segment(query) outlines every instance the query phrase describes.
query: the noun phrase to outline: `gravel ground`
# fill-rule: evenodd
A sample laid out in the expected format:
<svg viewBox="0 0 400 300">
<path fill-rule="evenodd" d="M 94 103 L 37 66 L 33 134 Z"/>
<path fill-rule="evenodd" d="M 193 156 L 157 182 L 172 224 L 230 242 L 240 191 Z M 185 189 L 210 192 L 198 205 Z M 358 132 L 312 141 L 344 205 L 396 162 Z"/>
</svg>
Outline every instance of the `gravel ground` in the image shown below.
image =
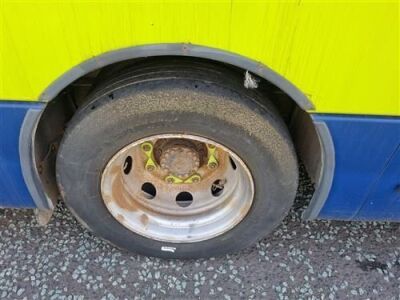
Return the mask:
<svg viewBox="0 0 400 300">
<path fill-rule="evenodd" d="M 151 258 L 130 254 L 112 247 L 84 230 L 63 205 L 59 205 L 51 222 L 46 228 L 37 226 L 32 211 L 0 209 L 0 299 L 150 299 L 154 298 L 183 299 L 201 298 L 206 299 L 280 299 L 400 299 L 400 224 L 380 222 L 301 221 L 300 216 L 310 197 L 312 186 L 306 176 L 303 176 L 294 208 L 276 232 L 253 247 L 239 253 L 216 258 L 182 261 Z"/>
</svg>

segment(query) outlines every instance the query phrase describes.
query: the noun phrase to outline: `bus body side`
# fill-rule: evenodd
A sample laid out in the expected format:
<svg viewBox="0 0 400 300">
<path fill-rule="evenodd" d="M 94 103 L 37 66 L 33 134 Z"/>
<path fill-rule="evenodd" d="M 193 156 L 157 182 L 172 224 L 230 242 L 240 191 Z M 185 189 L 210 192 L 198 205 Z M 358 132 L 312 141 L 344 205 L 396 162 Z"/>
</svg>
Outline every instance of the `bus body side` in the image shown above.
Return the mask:
<svg viewBox="0 0 400 300">
<path fill-rule="evenodd" d="M 259 66 L 259 75 L 256 67 L 252 75 L 262 77 L 264 70 L 271 70 L 277 74 L 277 83 L 284 90 L 288 82 L 293 85 L 304 103 L 299 100 L 296 104 L 310 116 L 317 128 L 324 128 L 328 142 L 324 154 L 331 164 L 325 171 L 324 187 L 319 192 L 321 196 L 311 202 L 309 218 L 380 220 L 400 220 L 400 115 L 399 80 L 399 1 L 330 3 L 315 1 L 270 2 L 224 1 L 205 3 L 198 1 L 168 1 L 161 3 L 154 1 L 137 1 L 122 3 L 110 1 L 94 2 L 67 1 L 63 2 L 48 1 L 18 2 L 5 0 L 0 5 L 0 207 L 52 209 L 51 202 L 34 178 L 43 171 L 39 162 L 34 160 L 32 151 L 35 129 L 43 112 L 71 82 L 99 67 L 133 58 L 172 55 L 190 57 L 206 57 L 214 61 L 228 60 L 246 71 L 252 66 Z M 251 63 L 241 65 L 242 60 Z"/>
</svg>

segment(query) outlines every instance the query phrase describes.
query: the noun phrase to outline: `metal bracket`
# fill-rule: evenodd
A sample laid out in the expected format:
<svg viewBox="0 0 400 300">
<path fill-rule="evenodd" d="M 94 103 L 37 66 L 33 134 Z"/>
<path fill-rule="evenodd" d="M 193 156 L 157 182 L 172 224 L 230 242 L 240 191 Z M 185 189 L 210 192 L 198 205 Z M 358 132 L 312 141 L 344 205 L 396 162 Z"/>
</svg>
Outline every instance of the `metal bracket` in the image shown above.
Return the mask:
<svg viewBox="0 0 400 300">
<path fill-rule="evenodd" d="M 156 164 L 154 160 L 153 151 L 153 147 L 152 143 L 148 142 L 145 142 L 141 144 L 141 148 L 144 152 L 146 154 L 147 158 L 145 165 L 145 169 L 150 172 L 155 170 L 156 168 Z"/>
<path fill-rule="evenodd" d="M 174 184 L 187 183 L 187 184 L 196 183 L 200 182 L 201 178 L 202 177 L 198 174 L 193 174 L 193 175 L 189 177 L 186 179 L 182 179 L 178 177 L 173 175 L 169 175 L 165 177 L 165 181 L 168 183 Z"/>
<path fill-rule="evenodd" d="M 219 163 L 218 162 L 215 156 L 216 150 L 216 149 L 215 145 L 207 144 L 208 154 L 208 160 L 207 164 L 208 168 L 213 169 L 217 168 Z"/>
</svg>

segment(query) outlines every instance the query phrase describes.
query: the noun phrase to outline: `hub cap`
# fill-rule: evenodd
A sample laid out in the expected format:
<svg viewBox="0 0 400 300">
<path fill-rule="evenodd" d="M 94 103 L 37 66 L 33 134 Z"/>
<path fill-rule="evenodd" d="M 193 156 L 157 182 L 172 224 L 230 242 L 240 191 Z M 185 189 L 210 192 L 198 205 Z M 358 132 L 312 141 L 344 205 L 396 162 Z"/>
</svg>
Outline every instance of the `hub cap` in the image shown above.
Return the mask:
<svg viewBox="0 0 400 300">
<path fill-rule="evenodd" d="M 161 150 L 160 164 L 162 168 L 168 171 L 173 175 L 181 178 L 185 178 L 194 173 L 199 169 L 200 163 L 199 153 L 195 149 L 182 145 L 177 145 L 168 148 L 163 151 Z"/>
<path fill-rule="evenodd" d="M 102 175 L 101 184 L 101 192 L 105 205 L 112 215 L 125 227 L 138 234 L 159 241 L 182 243 L 202 241 L 215 237 L 231 229 L 245 217 L 251 206 L 254 195 L 254 185 L 252 177 L 244 162 L 232 151 L 214 141 L 197 136 L 178 134 L 163 134 L 149 137 L 135 142 L 125 147 L 115 154 L 107 164 Z"/>
</svg>

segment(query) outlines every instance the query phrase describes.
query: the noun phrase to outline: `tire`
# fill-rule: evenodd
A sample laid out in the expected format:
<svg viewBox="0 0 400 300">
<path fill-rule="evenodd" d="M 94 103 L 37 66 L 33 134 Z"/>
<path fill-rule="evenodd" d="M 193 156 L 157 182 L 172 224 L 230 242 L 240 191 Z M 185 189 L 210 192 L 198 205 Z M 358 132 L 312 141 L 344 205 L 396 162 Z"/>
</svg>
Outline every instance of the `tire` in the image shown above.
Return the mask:
<svg viewBox="0 0 400 300">
<path fill-rule="evenodd" d="M 65 203 L 83 225 L 97 235 L 117 246 L 143 255 L 167 258 L 195 258 L 217 256 L 237 251 L 251 245 L 271 232 L 279 225 L 293 204 L 298 184 L 298 170 L 295 152 L 286 126 L 270 102 L 255 91 L 243 88 L 243 78 L 231 74 L 225 67 L 217 67 L 202 63 L 175 62 L 162 66 L 147 66 L 125 71 L 99 86 L 89 97 L 85 105 L 81 107 L 69 122 L 58 153 L 56 169 L 58 185 Z M 111 158 L 121 149 L 133 142 L 159 133 L 184 133 L 203 137 L 216 141 L 230 149 L 240 157 L 249 169 L 254 183 L 254 195 L 250 209 L 240 223 L 231 229 L 217 236 L 197 242 L 173 242 L 155 240 L 134 232 L 121 224 L 107 209 L 100 190 L 102 174 Z"/>
</svg>

